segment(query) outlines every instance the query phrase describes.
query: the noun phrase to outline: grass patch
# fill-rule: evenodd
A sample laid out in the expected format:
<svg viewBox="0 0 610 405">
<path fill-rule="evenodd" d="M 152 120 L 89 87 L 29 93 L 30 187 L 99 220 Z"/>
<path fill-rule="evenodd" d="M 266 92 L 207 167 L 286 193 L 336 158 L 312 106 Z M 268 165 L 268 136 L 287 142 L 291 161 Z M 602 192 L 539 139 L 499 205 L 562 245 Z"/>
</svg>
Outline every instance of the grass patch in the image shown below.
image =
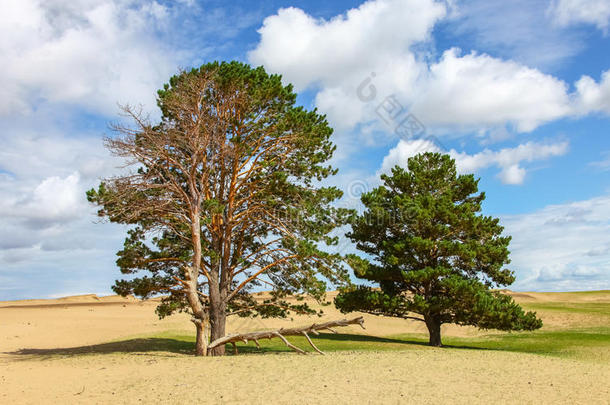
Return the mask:
<svg viewBox="0 0 610 405">
<path fill-rule="evenodd" d="M 467 339 L 450 337 L 444 338 L 444 343 L 450 346 L 494 350 L 507 351 L 583 359 L 606 361 L 610 360 L 610 328 L 606 327 L 566 330 L 510 333 Z"/>
<path fill-rule="evenodd" d="M 444 337 L 443 342 L 447 348 L 458 349 L 504 351 L 573 358 L 585 360 L 610 361 L 610 327 L 555 331 L 542 331 L 498 334 L 472 338 Z M 88 346 L 54 349 L 23 349 L 11 354 L 26 355 L 43 359 L 55 357 L 78 356 L 92 354 L 169 352 L 184 355 L 192 355 L 194 351 L 194 336 L 181 333 L 164 332 L 156 335 Z M 427 347 L 427 334 L 412 334 L 381 337 L 353 334 L 323 334 L 311 337 L 317 347 L 326 352 L 349 351 L 396 351 L 433 349 Z M 258 341 L 262 347 L 258 350 L 253 343 L 246 344 L 242 343 L 237 344 L 239 354 L 261 354 L 293 352 L 278 339 Z M 303 336 L 288 336 L 288 341 L 309 352 L 314 351 Z M 227 354 L 233 355 L 233 345 L 227 345 Z"/>
<path fill-rule="evenodd" d="M 559 292 L 555 292 L 541 293 L 544 294 L 562 296 L 576 295 L 577 296 L 588 296 L 597 295 L 605 297 L 609 294 L 610 294 L 610 290 L 593 290 L 591 291 L 579 291 Z"/>
<path fill-rule="evenodd" d="M 525 303 L 521 304 L 526 310 L 543 311 L 552 311 L 557 312 L 599 315 L 610 316 L 610 303 L 597 303 L 593 302 L 581 303 L 571 303 L 550 302 L 546 303 Z"/>
</svg>

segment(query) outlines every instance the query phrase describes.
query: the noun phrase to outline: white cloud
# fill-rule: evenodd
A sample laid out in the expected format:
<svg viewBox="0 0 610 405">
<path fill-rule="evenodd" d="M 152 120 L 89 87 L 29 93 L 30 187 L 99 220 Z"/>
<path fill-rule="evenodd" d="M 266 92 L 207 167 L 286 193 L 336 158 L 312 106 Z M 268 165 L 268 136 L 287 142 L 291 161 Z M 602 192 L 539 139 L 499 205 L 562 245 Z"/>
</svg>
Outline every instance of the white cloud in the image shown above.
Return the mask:
<svg viewBox="0 0 610 405">
<path fill-rule="evenodd" d="M 116 276 L 115 253 L 120 248 L 125 232 L 122 226 L 96 224 L 95 209 L 86 202 L 85 190 L 98 184 L 98 178 L 115 174 L 118 161 L 110 156 L 103 147 L 100 136 L 76 130 L 62 120 L 61 127 L 44 112 L 35 111 L 30 118 L 4 120 L 0 125 L 0 230 L 0 277 L 4 279 L 1 294 L 4 299 L 13 298 L 41 297 L 70 283 L 81 284 L 81 292 L 104 290 L 108 293 L 112 279 Z M 69 133 L 80 133 L 79 137 L 63 135 Z M 22 281 L 28 278 L 38 280 L 34 283 Z"/>
<path fill-rule="evenodd" d="M 504 184 L 522 184 L 526 175 L 526 169 L 521 166 L 525 162 L 532 162 L 546 159 L 550 157 L 564 155 L 568 149 L 568 142 L 563 142 L 552 144 L 547 144 L 528 142 L 513 148 L 506 148 L 496 151 L 487 149 L 472 155 L 454 150 L 447 151 L 456 161 L 456 165 L 460 173 L 470 173 L 494 166 L 500 169 L 498 176 Z M 396 165 L 406 167 L 409 158 L 423 152 L 442 152 L 441 148 L 429 138 L 408 141 L 402 140 L 386 155 L 377 174 L 387 173 Z"/>
<path fill-rule="evenodd" d="M 100 114 L 116 116 L 118 102 L 142 103 L 153 108 L 155 91 L 177 68 L 177 54 L 157 39 L 156 35 L 168 21 L 168 8 L 155 1 L 111 0 L 5 0 L 0 15 L 0 84 L 4 92 L 0 102 L 0 215 L 0 273 L 2 298 L 21 298 L 42 296 L 68 285 L 83 291 L 100 291 L 100 286 L 107 292 L 116 273 L 114 253 L 120 248 L 124 233 L 123 227 L 113 225 L 97 226 L 94 210 L 86 201 L 85 190 L 96 185 L 99 177 L 113 174 L 116 162 L 103 148 L 100 137 Z M 86 125 L 78 114 L 84 110 L 94 114 L 85 117 Z"/>
<path fill-rule="evenodd" d="M 484 127 L 488 128 L 506 124 L 513 124 L 519 132 L 529 132 L 546 122 L 565 116 L 570 110 L 566 84 L 560 80 L 512 61 L 505 61 L 483 54 L 472 53 L 461 56 L 458 49 L 453 48 L 445 52 L 439 62 L 430 65 L 428 77 L 417 86 L 416 96 L 413 101 L 412 112 L 426 125 L 449 126 L 459 126 L 474 128 Z"/>
<path fill-rule="evenodd" d="M 442 152 L 441 148 L 432 141 L 427 139 L 407 140 L 400 140 L 398 144 L 388 152 L 388 153 L 384 158 L 381 166 L 377 174 L 378 175 L 382 173 L 389 173 L 394 166 L 400 166 L 406 168 L 407 166 L 408 159 L 420 153 L 431 152 Z"/>
<path fill-rule="evenodd" d="M 513 148 L 505 148 L 498 151 L 493 151 L 486 149 L 473 155 L 453 150 L 450 153 L 455 160 L 459 171 L 465 173 L 474 172 L 492 166 L 498 166 L 501 170 L 498 175 L 502 182 L 508 184 L 522 184 L 526 174 L 525 168 L 521 167 L 521 162 L 532 162 L 566 154 L 568 150 L 568 142 L 563 142 L 552 144 L 545 144 L 532 142 L 528 142 Z"/>
<path fill-rule="evenodd" d="M 431 0 L 377 0 L 366 2 L 359 7 L 329 20 L 316 19 L 297 8 L 280 9 L 277 14 L 266 18 L 259 31 L 261 39 L 258 45 L 248 56 L 251 63 L 264 65 L 267 70 L 282 74 L 285 80 L 292 83 L 299 89 L 310 87 L 320 88 L 316 98 L 316 104 L 328 117 L 332 125 L 339 130 L 348 129 L 374 117 L 374 104 L 379 103 L 386 96 L 399 90 L 411 88 L 426 65 L 417 59 L 410 47 L 428 42 L 434 25 L 446 15 L 446 9 L 443 3 Z M 374 103 L 365 103 L 358 97 L 357 88 L 372 73 L 376 75 L 374 82 L 376 98 Z"/>
<path fill-rule="evenodd" d="M 43 136 L 24 133 L 14 129 L 8 129 L 7 137 L 3 137 L 3 148 L 0 152 L 0 171 L 5 171 L 0 177 L 0 227 L 6 229 L 23 226 L 33 229 L 30 245 L 41 242 L 44 232 L 37 236 L 36 230 L 41 230 L 51 227 L 61 227 L 82 217 L 88 217 L 91 210 L 85 199 L 85 190 L 96 185 L 100 178 L 116 172 L 119 160 L 111 156 L 104 150 L 100 137 L 65 138 L 50 131 Z"/>
<path fill-rule="evenodd" d="M 113 174 L 117 162 L 104 152 L 100 137 L 67 138 L 49 130 L 41 132 L 44 136 L 7 128 L 2 134 L 3 147 L 0 151 L 0 244 L 0 278 L 4 278 L 0 295 L 5 299 L 43 297 L 68 285 L 83 293 L 93 291 L 109 293 L 112 280 L 116 278 L 115 253 L 120 247 L 125 234 L 125 228 L 114 224 L 101 225 L 96 223 L 95 209 L 86 202 L 85 190 L 98 184 L 98 177 Z M 24 279 L 37 281 L 24 283 Z"/>
<path fill-rule="evenodd" d="M 317 107 L 327 115 L 332 125 L 341 131 L 352 129 L 359 124 L 369 124 L 377 119 L 375 109 L 385 97 L 395 94 L 405 109 L 411 110 L 432 132 L 440 130 L 465 131 L 489 131 L 508 125 L 520 132 L 529 132 L 547 122 L 570 115 L 571 107 L 566 84 L 557 78 L 516 62 L 473 52 L 462 56 L 457 48 L 445 51 L 437 62 L 427 62 L 434 59 L 431 51 L 431 29 L 447 15 L 445 3 L 430 1 L 405 1 L 373 0 L 330 20 L 317 20 L 297 8 L 282 9 L 275 15 L 268 17 L 259 31 L 261 38 L 257 48 L 248 55 L 253 64 L 263 64 L 269 70 L 280 73 L 299 88 L 314 86 L 317 90 L 315 101 Z M 362 97 L 363 88 L 367 96 L 372 93 L 375 97 Z"/>
<path fill-rule="evenodd" d="M 394 63 L 397 57 L 408 55 L 409 47 L 415 43 L 429 39 L 430 33 L 435 23 L 445 15 L 446 11 L 444 4 L 431 0 L 378 0 L 368 1 L 360 6 L 330 20 L 316 19 L 308 15 L 303 11 L 294 7 L 281 9 L 275 15 L 267 17 L 259 31 L 261 39 L 256 49 L 249 53 L 248 57 L 252 63 L 265 65 L 268 69 L 282 73 L 286 79 L 300 89 L 316 83 L 331 85 L 341 81 L 346 77 L 360 81 L 363 75 L 385 65 Z"/>
<path fill-rule="evenodd" d="M 583 76 L 575 83 L 576 91 L 574 95 L 575 112 L 582 115 L 593 112 L 599 112 L 607 114 L 610 114 L 610 70 L 603 72 L 599 83 L 589 76 Z"/>
<path fill-rule="evenodd" d="M 242 29 L 254 23 L 257 14 L 244 12 L 237 7 L 213 9 L 190 0 L 175 2 L 148 0 L 3 0 L 0 16 L 0 86 L 4 90 L 0 102 L 0 266 L 0 299 L 43 296 L 55 291 L 107 291 L 118 274 L 114 262 L 125 235 L 125 227 L 114 224 L 98 225 L 94 209 L 86 200 L 85 191 L 99 183 L 99 179 L 116 174 L 119 160 L 111 157 L 102 145 L 101 137 L 109 117 L 116 118 L 117 103 L 144 104 L 146 112 L 155 107 L 155 92 L 183 64 L 188 66 L 206 55 L 208 51 L 222 47 Z M 208 37 L 215 37 L 214 47 L 209 47 Z"/>
<path fill-rule="evenodd" d="M 79 174 L 76 172 L 64 178 L 56 176 L 46 177 L 33 191 L 31 200 L 21 206 L 24 211 L 29 213 L 33 219 L 48 221 L 64 221 L 72 219 L 81 214 L 81 209 L 84 205 L 82 195 L 79 191 Z"/>
<path fill-rule="evenodd" d="M 510 247 L 512 264 L 508 267 L 516 271 L 517 279 L 514 288 L 521 290 L 553 290 L 557 291 L 576 290 L 606 289 L 610 287 L 610 196 L 603 196 L 588 200 L 549 206 L 535 212 L 521 215 L 503 216 L 501 222 L 507 234 L 513 237 Z"/>
<path fill-rule="evenodd" d="M 610 22 L 610 1 L 606 0 L 553 0 L 549 7 L 548 11 L 558 25 L 565 26 L 576 24 L 590 24 L 594 25 L 601 30 L 607 32 Z"/>
<path fill-rule="evenodd" d="M 177 68 L 176 53 L 155 39 L 154 30 L 162 27 L 168 15 L 166 7 L 154 1 L 138 2 L 125 0 L 77 1 L 51 0 L 6 0 L 3 4 L 3 12 L 0 18 L 0 64 L 2 68 L 0 83 L 6 93 L 0 102 L 0 115 L 30 112 L 39 102 L 65 103 L 112 116 L 117 112 L 116 102 L 144 103 L 149 108 L 155 107 L 154 92 Z"/>
<path fill-rule="evenodd" d="M 103 226 L 93 223 L 95 218 L 91 213 L 67 224 L 58 224 L 50 228 L 40 229 L 25 228 L 14 222 L 2 221 L 0 237 L 0 277 L 2 283 L 0 290 L 0 299 L 45 298 L 54 292 L 65 290 L 65 286 L 70 286 L 73 291 L 81 293 L 102 292 L 107 295 L 111 293 L 110 287 L 119 274 L 114 263 L 116 259 L 115 253 L 120 249 L 125 233 L 125 228 L 114 224 Z M 14 240 L 20 243 L 7 243 Z"/>
<path fill-rule="evenodd" d="M 114 167 L 118 166 L 120 161 L 114 158 L 104 149 L 101 137 L 82 133 L 80 137 L 66 136 L 57 133 L 61 130 L 55 128 L 39 129 L 34 127 L 29 129 L 19 126 L 15 128 L 2 128 L 3 133 L 0 137 L 2 144 L 0 151 L 0 170 L 8 172 L 22 184 L 31 187 L 49 176 L 56 176 L 65 177 L 77 170 L 82 180 L 95 180 L 113 171 Z M 50 127 L 54 124 L 48 123 Z"/>
</svg>

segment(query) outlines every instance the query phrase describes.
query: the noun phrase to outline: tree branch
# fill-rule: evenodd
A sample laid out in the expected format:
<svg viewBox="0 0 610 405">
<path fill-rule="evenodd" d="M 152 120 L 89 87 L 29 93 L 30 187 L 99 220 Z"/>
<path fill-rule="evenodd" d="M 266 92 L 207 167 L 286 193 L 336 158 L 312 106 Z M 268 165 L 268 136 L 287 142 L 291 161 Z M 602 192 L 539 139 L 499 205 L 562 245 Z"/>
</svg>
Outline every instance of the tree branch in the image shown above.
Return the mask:
<svg viewBox="0 0 610 405">
<path fill-rule="evenodd" d="M 208 345 L 208 350 L 212 349 L 218 346 L 230 343 L 243 342 L 246 344 L 251 340 L 258 346 L 258 340 L 265 339 L 280 338 L 287 346 L 301 354 L 306 354 L 306 352 L 289 343 L 284 336 L 300 335 L 304 335 L 315 350 L 320 353 L 323 354 L 313 343 L 307 334 L 310 333 L 318 334 L 318 330 L 332 330 L 332 327 L 345 326 L 356 324 L 360 325 L 364 329 L 363 325 L 364 321 L 364 317 L 358 317 L 349 320 L 345 319 L 331 321 L 319 324 L 315 323 L 309 326 L 304 327 L 274 330 L 266 331 L 242 333 L 229 335 L 215 340 Z"/>
</svg>

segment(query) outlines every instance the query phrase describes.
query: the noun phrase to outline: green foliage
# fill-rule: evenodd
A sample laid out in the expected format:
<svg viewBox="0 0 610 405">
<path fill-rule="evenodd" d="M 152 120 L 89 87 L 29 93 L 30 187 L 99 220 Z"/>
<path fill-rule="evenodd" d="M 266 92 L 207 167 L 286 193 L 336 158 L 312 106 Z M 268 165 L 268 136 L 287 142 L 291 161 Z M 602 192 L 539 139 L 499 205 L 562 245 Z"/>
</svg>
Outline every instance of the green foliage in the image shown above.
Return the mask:
<svg viewBox="0 0 610 405">
<path fill-rule="evenodd" d="M 366 211 L 353 219 L 351 232 L 347 235 L 370 260 L 353 255 L 347 259 L 357 277 L 378 283 L 380 290 L 362 286 L 344 289 L 334 302 L 343 312 L 358 311 L 407 318 L 419 313 L 431 332 L 431 344 L 440 344 L 440 323 L 453 323 L 505 330 L 531 330 L 541 327 L 542 323 L 532 312 L 526 313 L 509 297 L 490 289 L 511 284 L 514 280 L 514 274 L 503 266 L 508 263 L 510 237 L 501 235 L 503 230 L 498 219 L 480 214 L 484 193 L 478 193 L 478 182 L 473 175 L 458 175 L 454 162 L 449 156 L 436 153 L 424 153 L 408 159 L 408 171 L 398 166 L 392 169 L 392 175 L 382 175 L 383 185 L 361 196 Z M 439 338 L 432 342 L 432 333 L 436 329 Z"/>
</svg>

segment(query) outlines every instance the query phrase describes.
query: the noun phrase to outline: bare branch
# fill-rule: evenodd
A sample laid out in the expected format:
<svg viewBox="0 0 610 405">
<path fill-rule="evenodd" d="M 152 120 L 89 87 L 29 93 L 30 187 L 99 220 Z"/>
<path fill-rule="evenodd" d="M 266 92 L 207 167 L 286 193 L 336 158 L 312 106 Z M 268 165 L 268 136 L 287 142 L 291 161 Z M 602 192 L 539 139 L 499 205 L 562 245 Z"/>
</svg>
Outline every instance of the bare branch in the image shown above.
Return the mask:
<svg viewBox="0 0 610 405">
<path fill-rule="evenodd" d="M 317 352 L 322 353 L 313 343 L 307 334 L 312 333 L 316 334 L 320 330 L 328 330 L 334 327 L 347 326 L 357 324 L 363 328 L 364 317 L 358 317 L 349 320 L 345 319 L 331 321 L 319 324 L 315 323 L 309 326 L 304 327 L 255 332 L 251 332 L 229 335 L 215 340 L 209 344 L 208 349 L 212 349 L 215 347 L 229 343 L 254 341 L 258 347 L 258 340 L 265 339 L 279 338 L 289 347 L 302 354 L 306 354 L 306 352 L 289 343 L 284 336 L 305 335 L 307 339 Z"/>
<path fill-rule="evenodd" d="M 307 340 L 314 349 L 315 350 L 319 353 L 323 355 L 325 355 L 325 353 L 318 349 L 312 341 L 308 335 L 304 330 L 302 333 L 306 338 Z"/>
</svg>

